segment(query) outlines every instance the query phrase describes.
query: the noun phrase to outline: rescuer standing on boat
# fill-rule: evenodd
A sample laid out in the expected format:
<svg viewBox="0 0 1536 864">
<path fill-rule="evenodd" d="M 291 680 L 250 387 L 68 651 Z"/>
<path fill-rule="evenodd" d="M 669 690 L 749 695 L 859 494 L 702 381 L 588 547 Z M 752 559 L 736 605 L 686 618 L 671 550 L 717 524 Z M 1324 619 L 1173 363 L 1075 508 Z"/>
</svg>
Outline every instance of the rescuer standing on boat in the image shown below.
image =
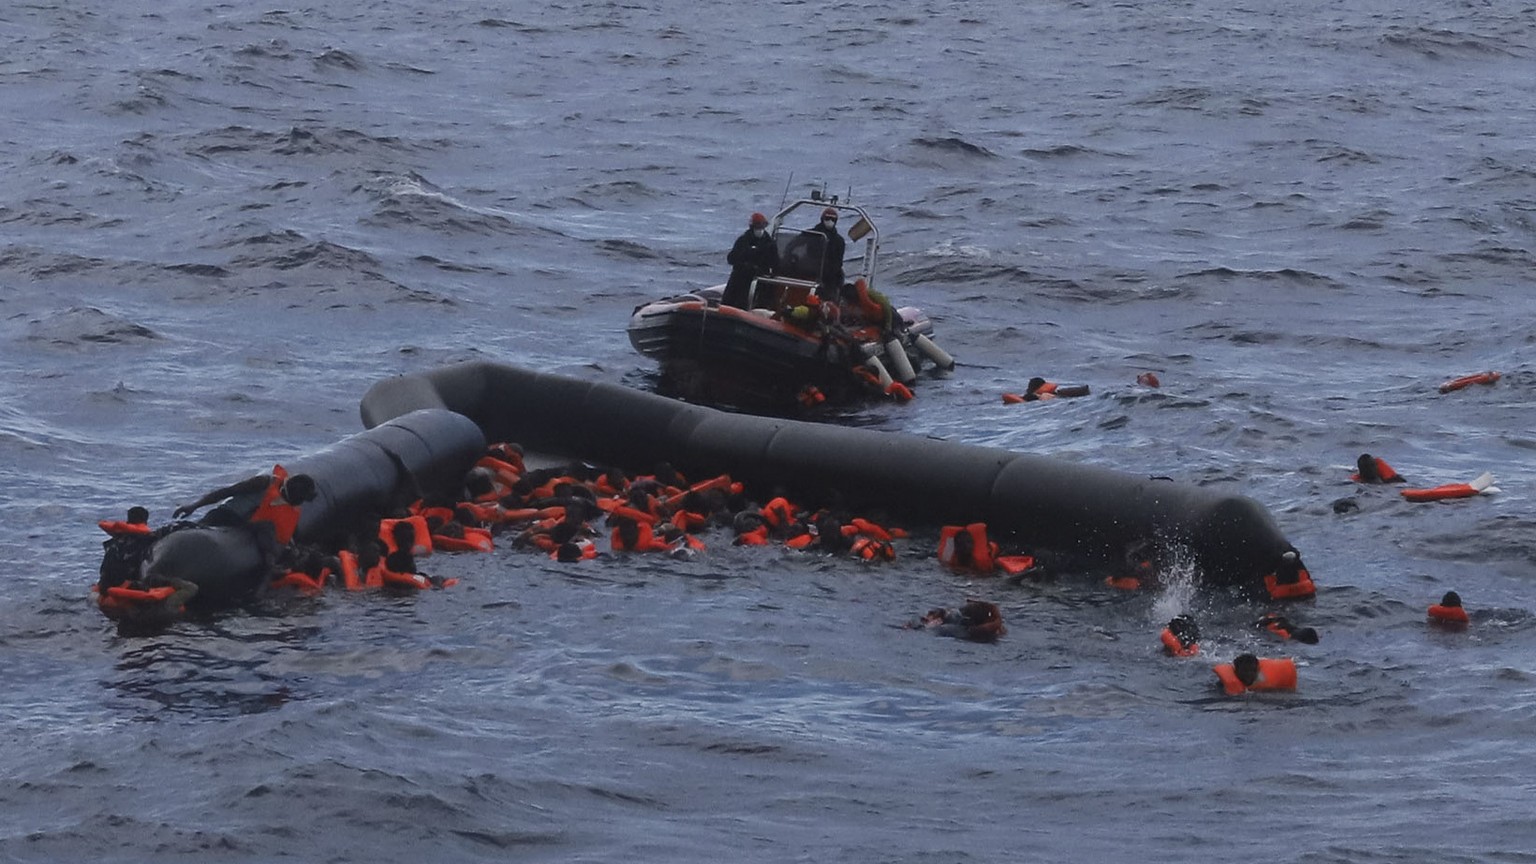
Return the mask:
<svg viewBox="0 0 1536 864">
<path fill-rule="evenodd" d="M 751 282 L 756 278 L 772 274 L 778 266 L 778 251 L 773 238 L 767 231 L 768 220 L 761 212 L 753 212 L 750 217 L 748 229 L 737 238 L 728 256 L 728 262 L 733 268 L 722 297 L 722 304 L 739 308 L 748 308 Z"/>
<path fill-rule="evenodd" d="M 844 274 L 843 265 L 846 243 L 843 237 L 837 232 L 838 210 L 830 205 L 823 210 L 821 220 L 818 225 L 809 230 L 824 234 L 827 238 L 824 247 L 820 282 L 823 296 L 829 299 L 836 299 L 843 284 Z"/>
</svg>

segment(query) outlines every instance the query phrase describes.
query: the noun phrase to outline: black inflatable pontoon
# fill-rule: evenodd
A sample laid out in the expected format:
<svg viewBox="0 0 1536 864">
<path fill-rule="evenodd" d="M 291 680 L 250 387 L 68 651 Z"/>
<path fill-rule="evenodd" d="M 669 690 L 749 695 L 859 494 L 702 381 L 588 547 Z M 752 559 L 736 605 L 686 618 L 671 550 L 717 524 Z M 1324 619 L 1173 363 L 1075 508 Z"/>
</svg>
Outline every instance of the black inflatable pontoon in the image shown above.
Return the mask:
<svg viewBox="0 0 1536 864">
<path fill-rule="evenodd" d="M 762 490 L 781 488 L 807 502 L 838 495 L 851 506 L 878 506 L 897 514 L 938 523 L 986 522 L 994 532 L 1011 535 L 1025 544 L 1119 564 L 1130 550 L 1148 543 L 1168 561 L 1190 552 L 1206 583 L 1257 587 L 1292 548 L 1263 507 L 1248 497 L 1034 455 L 895 433 L 728 413 L 622 387 L 479 361 L 388 379 L 372 386 L 361 402 L 362 423 L 371 428 L 421 409 L 445 409 L 470 417 L 488 440 L 515 442 L 529 449 L 594 463 L 647 471 L 665 461 L 691 477 L 724 473 Z"/>
<path fill-rule="evenodd" d="M 283 463 L 290 474 L 307 474 L 315 480 L 317 497 L 303 506 L 296 539 L 337 544 L 360 517 L 383 514 L 402 485 L 428 492 L 452 490 L 461 486 L 466 473 L 487 445 L 479 428 L 462 414 L 441 410 L 412 411 L 344 439 L 319 452 Z M 202 525 L 169 532 L 134 552 L 142 561 L 104 561 L 102 579 L 132 575 L 145 589 L 189 581 L 199 588 L 187 605 L 195 609 L 210 609 L 237 603 L 261 585 L 267 573 L 252 530 L 243 525 Z M 411 476 L 401 476 L 402 466 Z"/>
</svg>

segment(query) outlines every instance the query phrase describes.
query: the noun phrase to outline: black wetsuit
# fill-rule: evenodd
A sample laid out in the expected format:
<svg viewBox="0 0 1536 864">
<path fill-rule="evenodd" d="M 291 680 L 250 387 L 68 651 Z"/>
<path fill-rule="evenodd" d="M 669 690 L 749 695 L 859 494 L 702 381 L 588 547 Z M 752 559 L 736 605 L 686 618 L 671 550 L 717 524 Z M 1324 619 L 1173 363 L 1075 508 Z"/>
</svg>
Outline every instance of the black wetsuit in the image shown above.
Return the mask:
<svg viewBox="0 0 1536 864">
<path fill-rule="evenodd" d="M 733 268 L 725 289 L 722 301 L 724 305 L 747 308 L 751 281 L 755 278 L 772 273 L 778 267 L 778 252 L 773 236 L 765 230 L 760 238 L 750 228 L 737 238 L 728 256 L 728 262 Z"/>
</svg>

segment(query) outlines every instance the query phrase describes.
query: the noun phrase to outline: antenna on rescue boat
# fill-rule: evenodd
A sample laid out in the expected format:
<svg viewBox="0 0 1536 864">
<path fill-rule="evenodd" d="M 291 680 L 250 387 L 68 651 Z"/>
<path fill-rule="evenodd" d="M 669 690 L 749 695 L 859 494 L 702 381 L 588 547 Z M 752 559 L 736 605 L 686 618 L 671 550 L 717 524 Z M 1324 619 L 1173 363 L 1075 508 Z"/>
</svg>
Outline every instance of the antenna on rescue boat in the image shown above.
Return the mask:
<svg viewBox="0 0 1536 864">
<path fill-rule="evenodd" d="M 791 170 L 786 181 L 786 187 L 782 196 L 779 210 L 782 211 L 786 203 L 793 179 L 793 173 Z"/>
</svg>

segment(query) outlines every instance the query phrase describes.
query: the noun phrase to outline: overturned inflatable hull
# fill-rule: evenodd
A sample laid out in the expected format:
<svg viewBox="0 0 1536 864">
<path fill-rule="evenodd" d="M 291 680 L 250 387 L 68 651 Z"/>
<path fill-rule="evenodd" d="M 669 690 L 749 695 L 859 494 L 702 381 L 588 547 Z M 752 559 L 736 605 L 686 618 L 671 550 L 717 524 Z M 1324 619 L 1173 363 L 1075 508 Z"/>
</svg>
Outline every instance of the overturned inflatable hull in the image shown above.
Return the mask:
<svg viewBox="0 0 1536 864">
<path fill-rule="evenodd" d="M 1132 550 L 1149 547 L 1169 561 L 1189 554 L 1208 583 L 1254 587 L 1292 548 L 1261 504 L 1239 495 L 1040 456 L 903 434 L 728 413 L 606 383 L 585 381 L 482 360 L 389 379 L 373 385 L 360 404 L 363 423 L 370 428 L 422 409 L 444 409 L 468 416 L 490 440 L 517 442 L 529 449 L 600 464 L 647 470 L 664 461 L 693 477 L 726 473 L 761 490 L 782 489 L 804 501 L 839 500 L 852 507 L 878 506 L 896 514 L 937 523 L 982 522 L 1026 544 L 1117 564 Z"/>
<path fill-rule="evenodd" d="M 461 414 L 438 409 L 407 413 L 338 442 L 323 450 L 283 463 L 290 474 L 307 474 L 315 480 L 317 497 L 303 506 L 295 538 L 302 542 L 319 542 L 335 547 L 345 546 L 354 531 L 367 528 L 366 519 L 384 514 L 404 490 L 427 493 L 456 489 L 487 444 L 478 426 Z M 217 609 L 242 602 L 266 583 L 270 563 L 262 555 L 256 532 L 246 525 L 206 524 L 166 533 L 147 546 L 133 573 L 123 574 L 124 562 L 114 560 L 111 570 L 104 564 L 100 589 L 105 590 L 114 579 L 129 574 L 143 588 L 191 583 L 198 588 L 186 605 L 193 610 Z"/>
</svg>

